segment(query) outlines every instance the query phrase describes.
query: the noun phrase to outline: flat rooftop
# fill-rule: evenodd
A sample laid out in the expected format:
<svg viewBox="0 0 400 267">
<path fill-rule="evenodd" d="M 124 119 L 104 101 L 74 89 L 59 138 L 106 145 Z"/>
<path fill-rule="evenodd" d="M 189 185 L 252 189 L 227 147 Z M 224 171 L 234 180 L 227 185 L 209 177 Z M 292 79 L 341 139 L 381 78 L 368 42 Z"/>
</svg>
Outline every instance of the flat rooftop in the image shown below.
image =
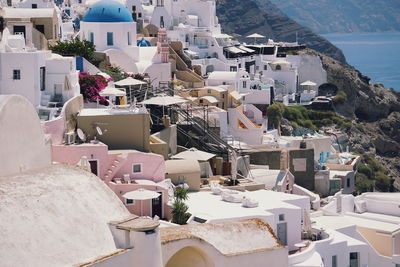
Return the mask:
<svg viewBox="0 0 400 267">
<path fill-rule="evenodd" d="M 123 115 L 142 114 L 147 114 L 147 110 L 142 108 L 131 109 L 125 108 L 127 109 L 122 109 L 102 108 L 84 108 L 86 109 L 82 109 L 79 113 L 78 116 L 96 116 L 117 115 Z"/>
</svg>

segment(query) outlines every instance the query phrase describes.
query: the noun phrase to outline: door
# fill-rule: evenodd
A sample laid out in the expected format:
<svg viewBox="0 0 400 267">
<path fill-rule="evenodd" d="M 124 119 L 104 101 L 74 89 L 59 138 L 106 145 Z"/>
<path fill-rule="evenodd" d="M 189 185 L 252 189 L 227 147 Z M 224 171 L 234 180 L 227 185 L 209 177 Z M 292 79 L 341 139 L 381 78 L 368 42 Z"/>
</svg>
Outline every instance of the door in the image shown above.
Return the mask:
<svg viewBox="0 0 400 267">
<path fill-rule="evenodd" d="M 279 240 L 282 245 L 287 245 L 287 223 L 278 223 L 277 226 L 277 232 L 278 238 Z"/>
<path fill-rule="evenodd" d="M 15 25 L 14 27 L 13 25 L 13 30 L 14 34 L 22 33 L 23 34 L 25 39 L 26 39 L 26 30 L 25 26 L 21 26 Z"/>
<path fill-rule="evenodd" d="M 43 34 L 45 34 L 44 29 L 44 25 L 37 25 L 35 26 L 36 30 L 37 30 Z"/>
<path fill-rule="evenodd" d="M 158 198 L 152 199 L 152 216 L 153 218 L 156 214 L 159 218 L 162 218 L 162 192 L 157 192 L 161 194 L 160 195 Z"/>
<path fill-rule="evenodd" d="M 91 171 L 93 174 L 98 175 L 98 160 L 88 160 L 90 165 Z"/>
<path fill-rule="evenodd" d="M 351 252 L 350 255 L 350 267 L 359 267 L 359 260 L 358 253 L 356 252 Z"/>
</svg>

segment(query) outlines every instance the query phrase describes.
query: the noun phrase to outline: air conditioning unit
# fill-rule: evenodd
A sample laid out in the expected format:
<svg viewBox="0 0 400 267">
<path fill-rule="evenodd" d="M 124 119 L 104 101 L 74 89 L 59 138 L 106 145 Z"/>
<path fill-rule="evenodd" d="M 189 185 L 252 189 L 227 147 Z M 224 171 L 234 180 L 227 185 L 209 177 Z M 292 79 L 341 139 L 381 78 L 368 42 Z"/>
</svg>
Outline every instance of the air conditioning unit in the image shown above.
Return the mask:
<svg viewBox="0 0 400 267">
<path fill-rule="evenodd" d="M 74 144 L 76 139 L 76 135 L 75 132 L 68 132 L 70 133 L 65 133 L 64 138 L 64 140 L 65 144 L 70 145 L 70 144 Z"/>
</svg>

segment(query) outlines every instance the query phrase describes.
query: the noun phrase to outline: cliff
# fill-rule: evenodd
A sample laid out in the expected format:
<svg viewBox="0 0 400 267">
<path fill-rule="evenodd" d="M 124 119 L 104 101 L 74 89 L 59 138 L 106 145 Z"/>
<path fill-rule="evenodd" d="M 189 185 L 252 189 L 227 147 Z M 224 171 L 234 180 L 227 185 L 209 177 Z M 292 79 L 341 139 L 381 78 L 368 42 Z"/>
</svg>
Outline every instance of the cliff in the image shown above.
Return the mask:
<svg viewBox="0 0 400 267">
<path fill-rule="evenodd" d="M 298 38 L 298 42 L 327 55 L 341 62 L 345 63 L 346 61 L 342 51 L 324 38 L 314 33 L 309 29 L 302 26 L 282 13 L 271 3 L 268 0 L 264 2 L 268 8 L 260 9 L 256 2 L 249 0 L 242 1 L 238 0 L 217 0 L 217 15 L 224 31 L 229 34 L 234 33 L 241 35 L 240 40 L 250 42 L 251 40 L 244 38 L 248 35 L 256 32 L 276 41 L 282 41 L 295 42 L 297 33 Z"/>
<path fill-rule="evenodd" d="M 323 1 L 317 0 L 287 0 L 283 1 L 279 0 L 255 0 L 261 9 L 267 9 L 270 1 L 275 5 L 290 18 L 318 33 L 347 32 L 370 32 L 393 31 L 400 31 L 400 1 L 384 0 L 379 1 L 367 0 L 327 0 Z"/>
</svg>

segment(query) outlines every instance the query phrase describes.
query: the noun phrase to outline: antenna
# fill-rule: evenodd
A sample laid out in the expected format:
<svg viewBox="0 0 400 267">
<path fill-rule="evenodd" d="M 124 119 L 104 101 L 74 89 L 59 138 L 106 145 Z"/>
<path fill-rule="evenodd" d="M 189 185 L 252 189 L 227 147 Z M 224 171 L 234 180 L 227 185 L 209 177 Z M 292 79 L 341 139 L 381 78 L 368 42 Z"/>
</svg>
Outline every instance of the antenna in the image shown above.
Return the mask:
<svg viewBox="0 0 400 267">
<path fill-rule="evenodd" d="M 102 130 L 99 126 L 96 126 L 95 128 L 98 135 L 101 136 L 103 135 L 103 131 Z"/>
<path fill-rule="evenodd" d="M 86 134 L 81 130 L 83 129 L 78 128 L 77 130 L 77 134 L 80 139 L 84 142 L 86 141 Z"/>
</svg>

